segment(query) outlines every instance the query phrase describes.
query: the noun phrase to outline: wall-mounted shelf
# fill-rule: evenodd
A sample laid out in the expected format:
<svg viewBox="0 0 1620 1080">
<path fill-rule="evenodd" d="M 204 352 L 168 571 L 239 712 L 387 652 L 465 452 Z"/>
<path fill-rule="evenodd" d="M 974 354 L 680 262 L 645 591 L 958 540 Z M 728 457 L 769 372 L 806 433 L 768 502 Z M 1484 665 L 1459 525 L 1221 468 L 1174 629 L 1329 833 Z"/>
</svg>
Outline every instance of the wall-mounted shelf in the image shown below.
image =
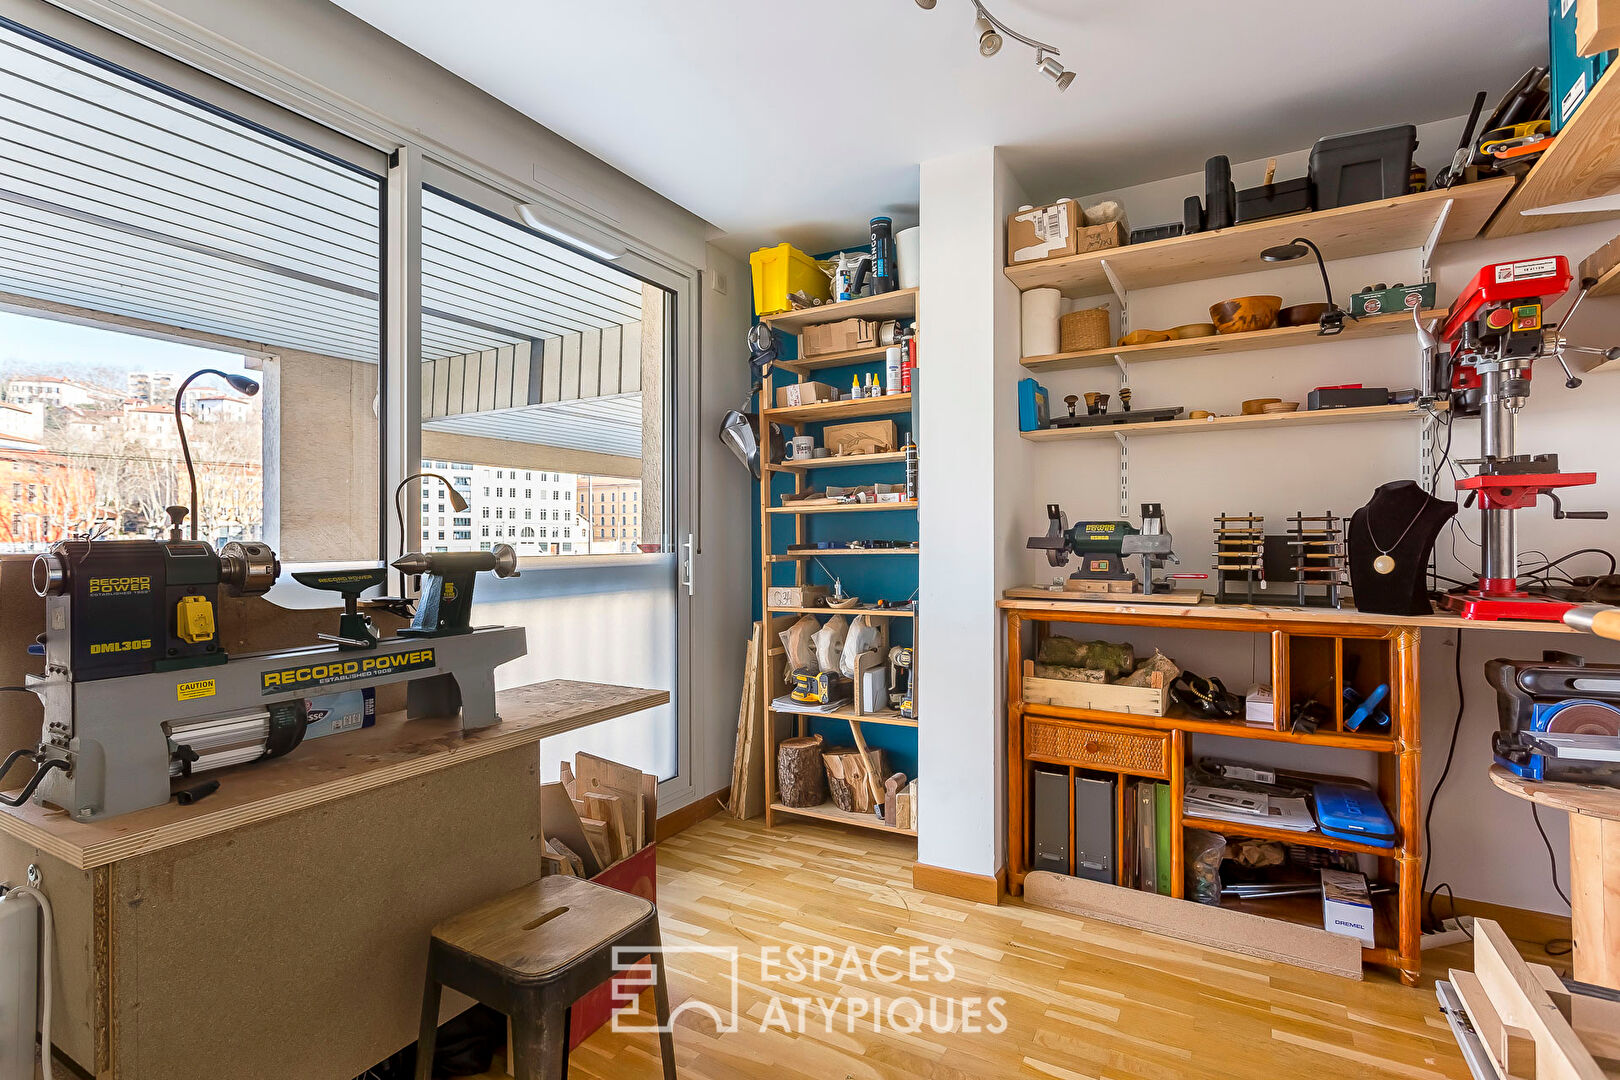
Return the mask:
<svg viewBox="0 0 1620 1080">
<path fill-rule="evenodd" d="M 777 470 L 796 472 L 823 468 L 902 463 L 906 459 L 904 450 L 882 453 L 788 460 L 770 467 Z"/>
<path fill-rule="evenodd" d="M 1004 274 L 1021 290 L 1051 286 L 1071 298 L 1098 296 L 1111 292 L 1110 272 L 1124 291 L 1252 272 L 1274 266 L 1261 260 L 1261 251 L 1303 235 L 1316 242 L 1327 259 L 1333 260 L 1425 247 L 1432 238 L 1442 243 L 1474 239 L 1513 188 L 1513 179 L 1504 177 L 1457 187 L 1240 225 L 1228 229 L 1115 248 L 1006 268 Z"/>
<path fill-rule="evenodd" d="M 1524 216 L 1522 211 L 1610 195 L 1620 191 L 1620 156 L 1613 151 L 1620 138 L 1620 80 L 1608 73 L 1598 80 L 1588 99 L 1559 134 L 1553 146 L 1543 153 L 1502 205 L 1483 233 L 1492 239 L 1596 222 L 1620 216 L 1620 211 Z"/>
<path fill-rule="evenodd" d="M 824 606 L 820 607 L 766 607 L 767 613 L 778 614 L 805 614 L 830 616 L 839 615 L 853 616 L 862 615 L 889 618 L 915 618 L 915 611 L 903 609 L 876 609 L 860 607 L 840 609 Z"/>
<path fill-rule="evenodd" d="M 815 404 L 764 409 L 766 421 L 782 424 L 795 425 L 838 421 L 874 417 L 909 412 L 912 407 L 912 396 L 909 392 L 875 397 L 813 403 Z"/>
<path fill-rule="evenodd" d="M 892 503 L 837 503 L 770 507 L 767 513 L 796 515 L 826 513 L 874 512 L 916 510 L 917 502 Z"/>
<path fill-rule="evenodd" d="M 872 814 L 841 810 L 829 801 L 813 808 L 793 808 L 774 801 L 769 808 L 776 814 L 784 814 L 811 818 L 912 837 L 918 836 L 916 830 L 892 828 Z"/>
<path fill-rule="evenodd" d="M 797 374 L 829 368 L 851 365 L 884 358 L 888 347 L 879 345 L 867 348 L 831 353 L 793 360 L 779 360 L 776 365 Z"/>
<path fill-rule="evenodd" d="M 774 702 L 771 707 L 772 711 L 788 715 L 800 715 L 812 718 L 832 719 L 906 727 L 917 727 L 919 722 L 914 718 L 908 719 L 891 710 L 860 714 L 845 710 L 830 711 L 809 709 L 804 710 L 778 707 Z"/>
<path fill-rule="evenodd" d="M 1221 416 L 1204 419 L 1190 419 L 1071 428 L 1058 428 L 1021 432 L 1023 439 L 1036 442 L 1047 442 L 1092 439 L 1110 439 L 1116 436 L 1165 435 L 1269 427 L 1294 427 L 1372 421 L 1402 420 L 1425 416 L 1425 411 L 1414 405 L 1388 405 L 1382 406 L 1269 414 Z"/>
<path fill-rule="evenodd" d="M 874 320 L 911 319 L 916 317 L 919 291 L 914 288 L 766 316 L 760 320 L 774 329 L 797 335 L 806 327 L 851 318 Z"/>
<path fill-rule="evenodd" d="M 807 559 L 817 559 L 826 557 L 875 556 L 917 556 L 920 550 L 914 546 L 909 548 L 833 549 L 775 554 L 769 556 L 767 560 L 775 564 Z"/>
<path fill-rule="evenodd" d="M 1036 372 L 1064 371 L 1114 366 L 1116 361 L 1133 363 L 1273 349 L 1397 336 L 1415 333 L 1410 313 L 1403 312 L 1348 321 L 1340 334 L 1323 337 L 1314 325 L 1120 347 L 1028 357 L 1021 361 L 1022 366 Z M 1420 316 L 1426 321 L 1444 315 L 1443 310 L 1428 310 Z"/>
</svg>

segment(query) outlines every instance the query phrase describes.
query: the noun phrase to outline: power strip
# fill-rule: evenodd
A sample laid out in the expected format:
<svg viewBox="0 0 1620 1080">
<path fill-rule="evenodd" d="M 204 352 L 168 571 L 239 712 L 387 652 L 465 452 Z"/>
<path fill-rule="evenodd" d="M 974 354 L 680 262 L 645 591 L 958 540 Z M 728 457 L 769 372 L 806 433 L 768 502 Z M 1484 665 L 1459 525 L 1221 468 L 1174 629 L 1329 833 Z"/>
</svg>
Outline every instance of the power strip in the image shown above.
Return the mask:
<svg viewBox="0 0 1620 1080">
<path fill-rule="evenodd" d="M 1427 950 L 1466 942 L 1470 940 L 1473 927 L 1473 916 L 1465 915 L 1444 920 L 1440 931 L 1424 934 L 1421 939 L 1421 950 Z"/>
</svg>

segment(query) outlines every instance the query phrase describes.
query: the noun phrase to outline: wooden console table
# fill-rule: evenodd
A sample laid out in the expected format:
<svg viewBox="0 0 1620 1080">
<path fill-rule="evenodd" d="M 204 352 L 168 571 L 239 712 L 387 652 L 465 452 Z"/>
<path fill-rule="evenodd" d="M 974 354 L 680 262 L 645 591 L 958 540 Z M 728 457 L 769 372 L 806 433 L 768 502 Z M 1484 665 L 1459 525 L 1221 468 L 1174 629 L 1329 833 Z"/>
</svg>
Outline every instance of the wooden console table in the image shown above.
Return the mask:
<svg viewBox="0 0 1620 1080">
<path fill-rule="evenodd" d="M 1420 973 L 1421 856 L 1418 625 L 1442 620 L 1456 626 L 1477 626 L 1441 616 L 1408 622 L 1331 610 L 1287 610 L 1204 604 L 1193 607 L 1010 598 L 998 604 L 1005 614 L 1007 659 L 1008 889 L 1018 894 L 1031 867 L 1031 774 L 1037 765 L 1079 771 L 1164 781 L 1170 785 L 1172 896 L 1183 896 L 1184 828 L 1376 857 L 1380 879 L 1393 886 L 1394 894 L 1376 899 L 1376 946 L 1362 950 L 1362 961 L 1395 968 L 1407 984 L 1416 984 Z M 1033 623 L 1036 640 L 1044 638 L 1053 623 L 1243 632 L 1270 636 L 1275 715 L 1269 726 L 1199 719 L 1173 706 L 1163 717 L 1098 711 L 1024 701 L 1025 622 Z M 1365 751 L 1377 755 L 1377 789 L 1397 828 L 1394 848 L 1253 824 L 1206 820 L 1185 814 L 1182 795 L 1190 737 L 1199 734 Z M 1362 735 L 1344 728 L 1343 675 L 1346 656 L 1359 658 L 1356 685 L 1364 692 L 1382 682 L 1390 686 L 1391 731 Z M 1321 902 L 1292 898 L 1231 903 L 1237 910 L 1320 927 Z M 1290 731 L 1288 719 L 1291 701 L 1315 696 L 1332 710 L 1334 721 L 1310 736 Z"/>
<path fill-rule="evenodd" d="M 501 723 L 464 734 L 455 718 L 406 720 L 401 712 L 382 713 L 373 727 L 308 742 L 285 757 L 206 774 L 221 781 L 219 792 L 190 807 L 171 803 L 88 824 L 34 804 L 0 809 L 0 880 L 22 881 L 29 864 L 38 865 L 56 916 L 53 1041 L 60 1052 L 97 1078 L 207 1080 L 226 1074 L 238 1080 L 349 1080 L 416 1039 L 429 933 L 435 922 L 541 876 L 541 844 L 537 745 L 541 739 L 666 703 L 668 692 L 557 680 L 498 693 Z M 461 1011 L 468 999 L 447 995 L 443 1016 Z"/>
</svg>

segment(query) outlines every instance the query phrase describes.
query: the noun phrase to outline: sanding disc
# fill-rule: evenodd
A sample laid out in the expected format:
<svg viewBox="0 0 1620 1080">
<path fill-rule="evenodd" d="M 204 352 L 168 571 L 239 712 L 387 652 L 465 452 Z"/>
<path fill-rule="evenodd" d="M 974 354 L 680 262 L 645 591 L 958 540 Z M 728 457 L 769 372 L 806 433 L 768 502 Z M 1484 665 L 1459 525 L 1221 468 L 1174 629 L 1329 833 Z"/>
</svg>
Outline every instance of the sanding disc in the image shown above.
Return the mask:
<svg viewBox="0 0 1620 1080">
<path fill-rule="evenodd" d="M 1545 730 L 1551 732 L 1586 735 L 1620 736 L 1620 713 L 1614 706 L 1599 702 L 1584 700 L 1573 700 L 1560 705 L 1550 714 Z"/>
</svg>

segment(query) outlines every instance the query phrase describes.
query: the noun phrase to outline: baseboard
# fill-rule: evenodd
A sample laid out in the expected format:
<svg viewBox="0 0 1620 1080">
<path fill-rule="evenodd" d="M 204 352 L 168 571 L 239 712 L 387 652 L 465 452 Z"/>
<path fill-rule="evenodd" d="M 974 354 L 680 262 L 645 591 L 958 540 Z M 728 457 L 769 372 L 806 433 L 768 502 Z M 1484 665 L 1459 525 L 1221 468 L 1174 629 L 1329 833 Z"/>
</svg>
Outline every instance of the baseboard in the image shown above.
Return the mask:
<svg viewBox="0 0 1620 1080">
<path fill-rule="evenodd" d="M 701 797 L 681 808 L 659 817 L 656 830 L 656 840 L 664 841 L 724 810 L 731 790 L 728 786 L 706 797 Z"/>
<path fill-rule="evenodd" d="M 913 887 L 918 890 L 989 905 L 997 905 L 1004 890 L 1005 868 L 998 868 L 995 875 L 978 875 L 919 863 L 913 864 Z"/>
<path fill-rule="evenodd" d="M 1437 917 L 1446 918 L 1454 912 L 1493 920 L 1501 926 L 1511 939 L 1540 946 L 1554 940 L 1570 940 L 1572 936 L 1571 917 L 1534 911 L 1457 897 L 1452 907 L 1452 898 L 1447 894 L 1438 894 L 1433 897 L 1433 908 Z M 1430 894 L 1425 895 L 1426 913 Z"/>
</svg>

